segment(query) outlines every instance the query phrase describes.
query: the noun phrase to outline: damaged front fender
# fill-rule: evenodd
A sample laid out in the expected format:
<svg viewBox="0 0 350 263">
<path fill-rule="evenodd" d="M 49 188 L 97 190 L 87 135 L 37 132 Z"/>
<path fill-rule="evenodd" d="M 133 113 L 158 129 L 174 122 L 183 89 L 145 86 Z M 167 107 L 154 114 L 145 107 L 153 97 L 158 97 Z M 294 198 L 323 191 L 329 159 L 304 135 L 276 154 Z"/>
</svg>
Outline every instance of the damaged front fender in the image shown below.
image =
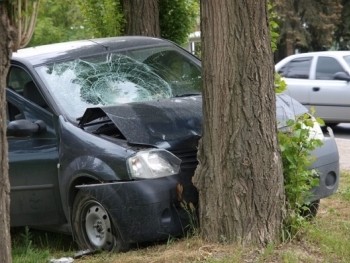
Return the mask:
<svg viewBox="0 0 350 263">
<path fill-rule="evenodd" d="M 84 191 L 99 201 L 107 210 L 112 220 L 124 243 L 133 243 L 166 239 L 170 236 L 178 236 L 183 235 L 186 222 L 186 213 L 180 207 L 179 203 L 180 189 L 177 175 L 172 176 L 138 181 L 127 181 L 110 183 L 76 186 L 79 190 Z"/>
</svg>

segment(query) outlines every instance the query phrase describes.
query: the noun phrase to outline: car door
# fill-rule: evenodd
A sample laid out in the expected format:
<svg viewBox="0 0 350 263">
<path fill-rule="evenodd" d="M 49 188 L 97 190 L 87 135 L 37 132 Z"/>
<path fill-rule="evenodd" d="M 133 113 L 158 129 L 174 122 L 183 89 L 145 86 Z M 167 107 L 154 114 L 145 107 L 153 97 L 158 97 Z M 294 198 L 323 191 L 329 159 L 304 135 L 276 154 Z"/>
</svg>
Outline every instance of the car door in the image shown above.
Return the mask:
<svg viewBox="0 0 350 263">
<path fill-rule="evenodd" d="M 312 87 L 312 84 L 309 79 L 313 57 L 311 56 L 302 57 L 296 58 L 290 61 L 281 67 L 278 71 L 279 74 L 284 77 L 287 87 L 286 93 L 293 98 L 298 101 L 305 106 L 308 107 L 310 103 L 310 91 Z"/>
<path fill-rule="evenodd" d="M 58 181 L 58 172 L 57 168 L 58 160 L 58 141 L 54 125 L 54 116 L 49 109 L 43 107 L 32 100 L 23 96 L 28 90 L 22 86 L 24 82 L 30 83 L 27 88 L 30 86 L 37 88 L 35 83 L 27 72 L 23 68 L 15 67 L 10 68 L 7 84 L 11 87 L 6 90 L 7 104 L 7 124 L 13 121 L 25 119 L 33 122 L 41 119 L 46 124 L 46 131 L 38 134 L 34 133 L 29 136 L 8 136 L 9 175 L 11 187 L 11 195 L 10 214 L 11 226 L 38 225 L 50 225 L 63 223 L 65 220 L 63 215 L 59 192 Z M 39 91 L 35 96 L 35 92 L 31 90 L 30 93 L 32 97 L 41 95 Z M 42 97 L 41 101 L 46 101 Z"/>
<path fill-rule="evenodd" d="M 315 73 L 310 96 L 310 105 L 315 106 L 315 116 L 321 117 L 324 121 L 333 123 L 338 122 L 350 122 L 350 86 L 349 82 L 341 80 L 334 80 L 334 75 L 339 72 L 344 72 L 349 74 L 338 59 L 334 57 L 319 56 L 316 62 Z"/>
</svg>

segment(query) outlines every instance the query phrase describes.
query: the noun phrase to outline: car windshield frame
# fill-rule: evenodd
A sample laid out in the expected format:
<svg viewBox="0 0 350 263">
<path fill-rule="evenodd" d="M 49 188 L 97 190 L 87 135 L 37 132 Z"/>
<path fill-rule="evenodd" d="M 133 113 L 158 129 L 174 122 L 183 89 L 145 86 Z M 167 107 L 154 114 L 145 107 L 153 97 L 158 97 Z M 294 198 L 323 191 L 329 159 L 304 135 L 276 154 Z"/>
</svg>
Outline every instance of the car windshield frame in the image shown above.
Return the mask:
<svg viewBox="0 0 350 263">
<path fill-rule="evenodd" d="M 201 94 L 201 63 L 199 59 L 174 45 L 152 46 L 112 51 L 64 61 L 60 61 L 35 67 L 36 71 L 60 110 L 70 121 L 77 122 L 87 108 L 117 105 L 125 103 L 158 100 L 197 94 Z"/>
</svg>

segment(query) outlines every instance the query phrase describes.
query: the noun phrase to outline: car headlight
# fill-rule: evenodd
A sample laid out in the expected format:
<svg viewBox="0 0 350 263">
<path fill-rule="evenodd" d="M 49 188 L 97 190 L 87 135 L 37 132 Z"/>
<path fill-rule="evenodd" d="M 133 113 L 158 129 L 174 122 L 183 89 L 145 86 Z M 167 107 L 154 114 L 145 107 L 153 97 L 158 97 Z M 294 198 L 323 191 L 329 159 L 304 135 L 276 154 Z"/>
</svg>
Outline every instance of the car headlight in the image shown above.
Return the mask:
<svg viewBox="0 0 350 263">
<path fill-rule="evenodd" d="M 179 173 L 180 168 L 181 160 L 177 157 L 168 151 L 160 149 L 151 149 L 137 152 L 136 154 L 132 156 L 127 159 L 127 165 L 129 172 L 133 178 L 147 179 L 163 177 Z"/>
<path fill-rule="evenodd" d="M 313 127 L 307 127 L 309 130 L 309 139 L 315 139 L 324 140 L 324 135 L 320 125 L 315 118 L 311 115 L 309 115 L 311 120 L 313 121 Z"/>
</svg>

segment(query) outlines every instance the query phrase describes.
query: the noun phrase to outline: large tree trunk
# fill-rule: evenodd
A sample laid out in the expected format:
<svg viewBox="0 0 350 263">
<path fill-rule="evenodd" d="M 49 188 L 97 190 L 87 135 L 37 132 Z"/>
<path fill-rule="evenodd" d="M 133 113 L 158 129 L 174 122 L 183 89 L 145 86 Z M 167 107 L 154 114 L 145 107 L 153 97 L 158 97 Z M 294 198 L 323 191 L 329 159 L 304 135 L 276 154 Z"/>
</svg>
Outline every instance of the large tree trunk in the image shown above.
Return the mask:
<svg viewBox="0 0 350 263">
<path fill-rule="evenodd" d="M 126 20 L 126 24 L 125 35 L 140 35 L 147 36 L 160 37 L 159 14 L 158 0 L 146 0 L 148 1 L 140 0 L 123 0 L 122 3 L 124 13 Z"/>
<path fill-rule="evenodd" d="M 10 212 L 10 185 L 8 175 L 7 143 L 6 132 L 6 94 L 5 96 L 6 78 L 10 63 L 11 52 L 10 45 L 11 44 L 10 31 L 11 27 L 8 19 L 5 1 L 5 3 L 0 1 L 0 147 L 0 219 L 0 262 L 8 263 L 12 262 L 11 255 L 10 228 L 10 222 L 9 218 Z"/>
<path fill-rule="evenodd" d="M 263 245 L 277 240 L 282 228 L 284 197 L 284 191 L 281 158 L 277 138 L 276 110 L 274 86 L 274 71 L 267 16 L 267 1 L 245 0 L 201 0 L 201 19 L 203 78 L 203 111 L 204 117 L 203 134 L 198 151 L 199 164 L 193 180 L 199 191 L 199 212 L 202 235 L 208 241 L 236 241 Z"/>
</svg>

